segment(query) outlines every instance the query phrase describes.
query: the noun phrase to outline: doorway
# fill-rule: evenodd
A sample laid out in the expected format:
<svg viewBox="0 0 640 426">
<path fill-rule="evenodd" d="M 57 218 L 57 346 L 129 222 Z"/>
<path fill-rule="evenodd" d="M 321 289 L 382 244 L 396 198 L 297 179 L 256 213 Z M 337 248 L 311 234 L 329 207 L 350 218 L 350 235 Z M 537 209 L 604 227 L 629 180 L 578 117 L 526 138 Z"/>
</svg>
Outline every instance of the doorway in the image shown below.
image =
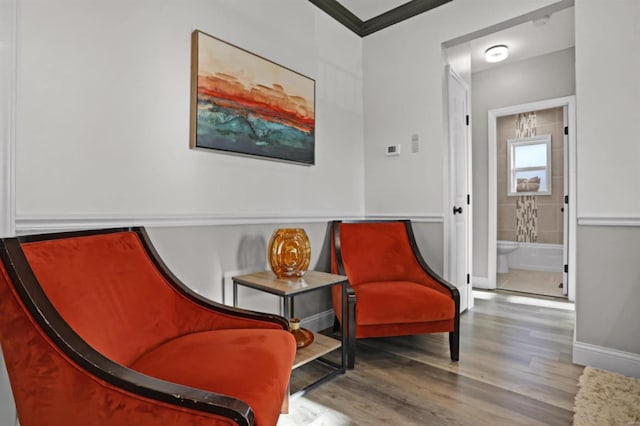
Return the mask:
<svg viewBox="0 0 640 426">
<path fill-rule="evenodd" d="M 520 290 L 531 284 L 522 281 L 523 276 L 528 279 L 536 275 L 547 282 L 548 288 L 561 277 L 562 287 L 557 288 L 562 291 L 550 295 L 565 296 L 575 301 L 575 252 L 569 248 L 575 247 L 575 157 L 576 150 L 575 133 L 575 96 L 560 98 L 490 110 L 489 115 L 488 159 L 489 163 L 489 240 L 488 257 L 489 281 L 495 283 L 493 288 L 500 288 L 509 277 L 505 275 L 504 260 L 513 261 L 512 268 L 519 281 Z M 550 176 L 553 176 L 553 169 L 563 169 L 563 184 L 549 185 L 550 193 L 540 204 L 542 209 L 554 213 L 551 220 L 562 221 L 562 227 L 557 221 L 555 229 L 544 231 L 543 243 L 539 243 L 535 219 L 527 221 L 527 214 L 533 216 L 537 215 L 538 202 L 544 197 L 531 195 L 531 191 L 513 200 L 513 204 L 523 202 L 521 222 L 525 222 L 521 229 L 514 229 L 514 238 L 509 237 L 508 225 L 499 229 L 498 216 L 509 215 L 507 179 L 507 170 L 501 172 L 503 176 L 497 175 L 500 169 L 498 160 L 501 151 L 506 159 L 514 153 L 507 153 L 508 143 L 501 144 L 506 134 L 500 131 L 500 121 L 505 122 L 507 127 L 519 120 L 529 120 L 529 124 L 517 123 L 522 129 L 529 125 L 529 135 L 522 138 L 513 138 L 517 142 L 526 142 L 531 133 L 537 133 L 537 111 L 541 116 L 554 117 L 551 121 L 562 121 L 560 134 L 556 133 L 555 139 L 563 144 L 556 143 L 556 153 L 562 150 L 563 155 L 551 164 Z M 554 259 L 562 259 L 562 265 L 553 265 Z M 562 241 L 562 249 L 559 253 L 557 241 Z M 516 271 L 534 269 L 534 272 L 522 273 Z M 511 239 L 516 239 L 515 244 L 505 243 Z M 548 124 L 541 127 L 549 131 Z M 524 248 L 517 256 L 513 254 Z M 552 204 L 554 199 L 560 204 Z M 550 271 L 556 274 L 543 274 Z M 554 154 L 552 146 L 550 154 Z M 558 229 L 562 229 L 561 237 Z M 502 212 L 498 214 L 499 206 Z M 517 186 L 517 179 L 513 184 Z"/>
<path fill-rule="evenodd" d="M 563 106 L 497 117 L 496 161 L 497 169 L 497 289 L 554 297 L 565 297 L 567 287 L 563 279 L 564 251 L 564 216 L 567 212 L 564 206 L 566 171 L 564 159 L 566 157 L 564 128 L 566 120 Z"/>
</svg>

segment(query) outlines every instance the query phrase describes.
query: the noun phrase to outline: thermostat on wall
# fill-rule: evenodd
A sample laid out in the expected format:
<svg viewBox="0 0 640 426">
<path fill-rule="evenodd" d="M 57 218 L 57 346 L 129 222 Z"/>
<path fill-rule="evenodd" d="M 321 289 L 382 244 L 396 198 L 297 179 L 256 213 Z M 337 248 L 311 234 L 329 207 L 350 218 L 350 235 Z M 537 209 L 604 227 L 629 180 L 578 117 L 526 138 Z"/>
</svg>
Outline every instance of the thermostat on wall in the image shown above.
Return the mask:
<svg viewBox="0 0 640 426">
<path fill-rule="evenodd" d="M 395 156 L 400 154 L 400 151 L 401 145 L 399 144 L 395 145 L 390 145 L 386 147 L 386 155 L 389 156 Z"/>
</svg>

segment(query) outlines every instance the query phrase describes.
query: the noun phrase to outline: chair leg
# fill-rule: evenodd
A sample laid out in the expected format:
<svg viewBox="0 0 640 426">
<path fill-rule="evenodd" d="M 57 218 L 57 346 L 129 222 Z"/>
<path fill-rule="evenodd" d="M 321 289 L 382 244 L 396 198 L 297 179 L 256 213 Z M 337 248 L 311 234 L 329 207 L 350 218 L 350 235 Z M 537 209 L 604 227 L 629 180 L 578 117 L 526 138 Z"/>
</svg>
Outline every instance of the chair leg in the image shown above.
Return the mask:
<svg viewBox="0 0 640 426">
<path fill-rule="evenodd" d="M 349 338 L 348 349 L 348 356 L 347 369 L 353 369 L 355 366 L 355 337 L 350 336 Z"/>
<path fill-rule="evenodd" d="M 451 360 L 455 362 L 459 361 L 459 329 L 456 329 L 456 330 L 449 333 L 449 337 L 450 351 Z"/>
<path fill-rule="evenodd" d="M 355 327 L 350 324 L 354 324 L 354 320 L 350 313 L 346 323 L 345 321 L 346 327 L 343 329 L 336 315 L 334 318 L 333 331 L 336 332 L 341 331 L 341 333 L 346 332 L 347 342 L 347 369 L 353 369 L 355 364 Z M 349 312 L 351 312 L 351 305 L 349 308 Z"/>
<path fill-rule="evenodd" d="M 355 309 L 356 301 L 356 297 L 354 293 L 351 293 L 348 298 L 348 309 L 347 332 L 348 356 L 347 369 L 353 369 L 355 365 L 356 339 Z"/>
</svg>

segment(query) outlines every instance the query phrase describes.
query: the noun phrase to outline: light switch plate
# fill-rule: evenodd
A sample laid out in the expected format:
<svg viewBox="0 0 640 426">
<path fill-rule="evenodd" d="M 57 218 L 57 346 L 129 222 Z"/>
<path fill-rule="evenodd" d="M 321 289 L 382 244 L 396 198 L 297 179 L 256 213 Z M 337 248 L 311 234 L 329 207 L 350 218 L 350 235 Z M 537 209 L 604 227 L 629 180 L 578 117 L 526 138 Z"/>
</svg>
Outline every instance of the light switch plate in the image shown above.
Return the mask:
<svg viewBox="0 0 640 426">
<path fill-rule="evenodd" d="M 396 145 L 388 145 L 386 148 L 386 155 L 389 156 L 395 156 L 400 155 L 401 147 L 400 143 Z"/>
</svg>

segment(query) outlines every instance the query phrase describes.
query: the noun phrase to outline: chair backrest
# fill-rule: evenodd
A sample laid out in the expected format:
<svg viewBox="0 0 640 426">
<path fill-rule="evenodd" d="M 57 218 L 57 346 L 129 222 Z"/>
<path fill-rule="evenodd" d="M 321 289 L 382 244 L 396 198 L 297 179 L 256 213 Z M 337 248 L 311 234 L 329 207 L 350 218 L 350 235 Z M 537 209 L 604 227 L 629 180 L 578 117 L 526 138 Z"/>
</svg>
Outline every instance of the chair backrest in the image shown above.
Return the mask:
<svg viewBox="0 0 640 426">
<path fill-rule="evenodd" d="M 396 221 L 392 222 L 341 222 L 334 224 L 334 237 L 340 239 L 333 242 L 333 259 L 336 273 L 340 256 L 345 272 L 352 286 L 356 286 L 362 283 L 378 281 L 400 281 L 431 282 L 432 280 L 425 272 L 421 266 L 412 246 L 412 237 L 410 233 L 410 224 L 405 221 Z M 335 227 L 338 226 L 337 233 Z"/>
<path fill-rule="evenodd" d="M 93 348 L 108 358 L 127 366 L 150 348 L 181 334 L 210 326 L 192 315 L 184 319 L 183 311 L 194 311 L 192 302 L 179 294 L 175 288 L 162 276 L 149 257 L 138 234 L 124 231 L 112 233 L 51 239 L 21 243 L 22 250 L 39 284 L 55 309 L 74 331 Z M 189 310 L 183 309 L 187 304 L 191 305 Z"/>
</svg>

